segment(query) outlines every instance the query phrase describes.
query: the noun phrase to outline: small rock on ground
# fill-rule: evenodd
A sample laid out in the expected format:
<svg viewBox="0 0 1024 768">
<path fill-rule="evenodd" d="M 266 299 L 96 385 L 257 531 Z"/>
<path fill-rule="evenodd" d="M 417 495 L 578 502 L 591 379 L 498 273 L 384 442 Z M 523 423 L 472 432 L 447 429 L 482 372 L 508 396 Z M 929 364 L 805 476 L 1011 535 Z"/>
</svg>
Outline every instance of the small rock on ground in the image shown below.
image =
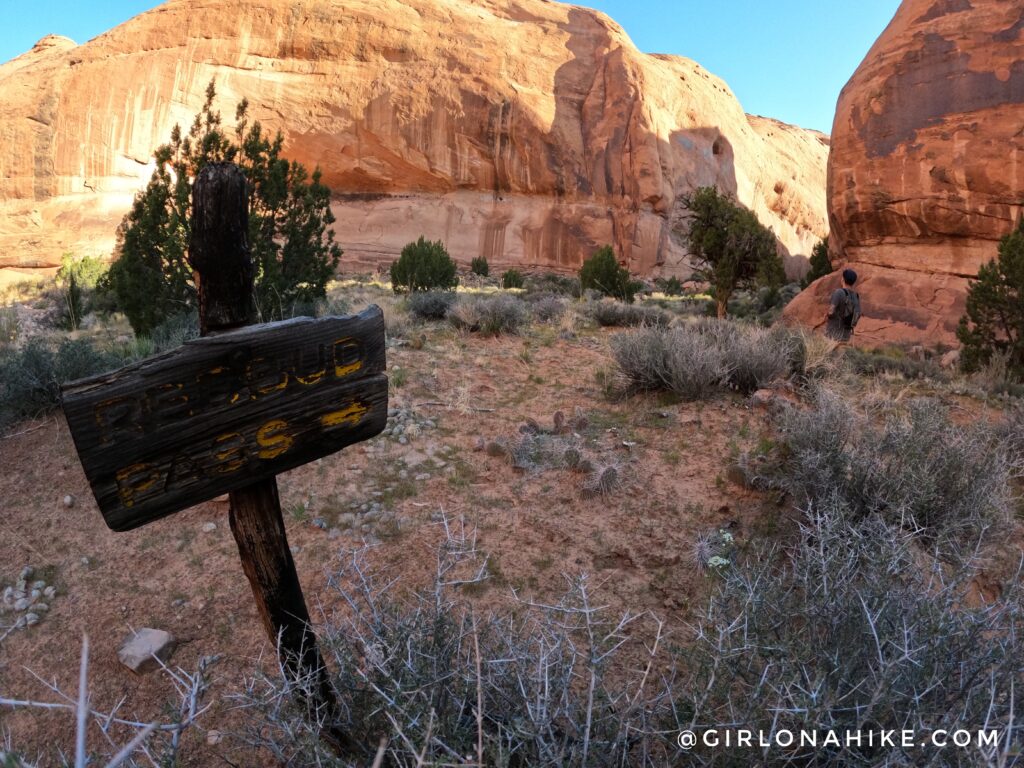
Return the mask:
<svg viewBox="0 0 1024 768">
<path fill-rule="evenodd" d="M 142 628 L 129 635 L 124 641 L 118 651 L 118 659 L 127 667 L 137 674 L 144 674 L 160 667 L 157 659 L 165 663 L 169 660 L 176 646 L 176 640 L 171 634 L 163 630 L 148 628 Z"/>
</svg>

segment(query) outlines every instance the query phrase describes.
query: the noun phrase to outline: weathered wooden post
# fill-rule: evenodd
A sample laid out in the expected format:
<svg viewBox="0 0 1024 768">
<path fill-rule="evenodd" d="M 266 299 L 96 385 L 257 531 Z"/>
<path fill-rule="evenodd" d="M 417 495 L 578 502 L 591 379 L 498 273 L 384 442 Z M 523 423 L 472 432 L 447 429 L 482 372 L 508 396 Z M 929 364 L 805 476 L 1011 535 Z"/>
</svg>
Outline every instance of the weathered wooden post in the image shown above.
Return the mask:
<svg viewBox="0 0 1024 768">
<path fill-rule="evenodd" d="M 347 318 L 299 319 L 249 327 L 253 314 L 253 266 L 247 245 L 248 211 L 245 176 L 237 166 L 225 163 L 206 166 L 194 183 L 190 263 L 196 271 L 202 337 L 174 350 L 110 373 L 65 385 L 62 404 L 85 472 L 109 528 L 126 531 L 226 492 L 230 493 L 230 525 L 266 631 L 278 648 L 287 673 L 308 685 L 310 715 L 326 722 L 322 736 L 337 750 L 348 750 L 353 741 L 333 724 L 336 703 L 316 642 L 286 536 L 275 475 L 380 433 L 386 423 L 387 411 L 383 315 L 377 306 Z"/>
<path fill-rule="evenodd" d="M 323 715 L 328 723 L 335 719 L 337 704 L 321 657 L 287 539 L 275 475 L 230 492 L 229 523 L 239 551 L 244 572 L 250 584 L 260 617 L 271 641 L 276 643 L 285 669 L 296 679 L 305 680 L 311 694 L 311 716 Z M 255 270 L 248 246 L 248 208 L 247 179 L 239 167 L 231 163 L 220 163 L 203 167 L 194 183 L 189 262 L 195 272 L 195 281 L 198 292 L 201 336 L 210 336 L 252 323 L 254 313 L 253 296 Z M 329 726 L 324 733 L 339 748 L 344 748 L 346 735 Z"/>
</svg>

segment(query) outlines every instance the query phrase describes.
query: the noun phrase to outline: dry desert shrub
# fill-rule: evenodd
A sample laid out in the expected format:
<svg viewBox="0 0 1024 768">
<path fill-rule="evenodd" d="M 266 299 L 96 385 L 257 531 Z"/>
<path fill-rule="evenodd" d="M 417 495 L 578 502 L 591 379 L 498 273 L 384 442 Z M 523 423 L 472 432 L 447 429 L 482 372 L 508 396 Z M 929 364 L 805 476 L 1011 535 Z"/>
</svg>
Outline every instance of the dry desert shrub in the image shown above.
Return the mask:
<svg viewBox="0 0 1024 768">
<path fill-rule="evenodd" d="M 609 327 L 653 326 L 662 327 L 667 327 L 671 319 L 670 314 L 659 308 L 628 304 L 614 300 L 589 301 L 586 310 L 596 321 L 600 326 Z"/>
<path fill-rule="evenodd" d="M 613 354 L 630 391 L 668 390 L 690 400 L 701 399 L 720 389 L 735 389 L 747 393 L 789 375 L 797 363 L 802 352 L 798 337 L 784 330 L 770 330 L 718 320 L 704 320 L 666 329 L 648 327 L 617 335 L 611 341 Z"/>
<path fill-rule="evenodd" d="M 598 606 L 588 578 L 570 579 L 568 593 L 550 604 L 514 599 L 509 607 L 484 614 L 469 607 L 458 594 L 488 578 L 487 564 L 470 533 L 447 522 L 432 587 L 404 597 L 395 580 L 370 573 L 364 549 L 346 556 L 343 571 L 330 581 L 345 609 L 324 619 L 321 636 L 342 708 L 343 727 L 358 737 L 357 753 L 344 760 L 332 757 L 316 739 L 317 728 L 306 723 L 296 685 L 280 675 L 257 673 L 237 703 L 247 711 L 250 725 L 241 738 L 287 765 L 363 766 L 378 756 L 387 765 L 656 766 L 680 764 L 674 738 L 679 729 L 817 732 L 912 730 L 922 738 L 934 730 L 987 729 L 998 732 L 998 743 L 943 751 L 893 746 L 775 748 L 763 751 L 693 749 L 684 764 L 702 766 L 762 765 L 770 768 L 884 766 L 1011 766 L 1021 759 L 1011 749 L 1021 727 L 1015 720 L 1020 671 L 1024 666 L 1024 623 L 1018 577 L 1010 578 L 999 597 L 985 603 L 971 598 L 979 561 L 971 556 L 949 565 L 915 536 L 876 517 L 853 519 L 839 499 L 806 507 L 800 534 L 788 548 L 754 541 L 739 559 L 709 555 L 706 573 L 714 582 L 708 605 L 687 632 L 671 635 L 651 614 L 612 615 Z"/>
<path fill-rule="evenodd" d="M 921 548 L 914 536 L 875 517 L 853 521 L 837 500 L 807 507 L 800 537 L 789 551 L 758 546 L 742 564 L 715 569 L 719 584 L 686 647 L 675 704 L 684 726 L 699 733 L 709 728 L 747 729 L 768 734 L 812 732 L 823 740 L 827 733 L 863 732 L 862 746 L 800 745 L 799 737 L 791 748 L 695 750 L 687 756 L 686 765 L 851 768 L 855 766 L 1019 766 L 1020 669 L 1024 668 L 1024 630 L 1019 574 L 1010 580 L 997 600 L 980 603 L 971 599 L 972 581 L 979 572 L 977 561 L 969 559 L 955 566 L 944 565 L 934 552 Z M 940 728 L 951 734 L 958 729 L 997 731 L 998 743 L 940 750 L 916 745 Z M 915 747 L 879 746 L 878 732 L 913 730 Z M 876 733 L 874 746 L 868 746 L 867 731 Z"/>
<path fill-rule="evenodd" d="M 464 298 L 457 302 L 449 312 L 449 319 L 458 328 L 487 335 L 518 334 L 529 323 L 531 318 L 529 309 L 521 299 L 508 294 L 496 294 L 487 296 L 475 296 Z"/>
<path fill-rule="evenodd" d="M 838 367 L 835 352 L 838 343 L 822 334 L 801 328 L 795 331 L 803 354 L 798 360 L 798 367 L 800 371 L 806 378 L 814 380 L 824 379 L 835 373 Z"/>
<path fill-rule="evenodd" d="M 541 293 L 530 293 L 525 295 L 525 299 L 533 316 L 538 322 L 549 323 L 556 323 L 560 321 L 567 310 L 568 306 L 567 300 L 558 294 L 547 292 Z"/>
<path fill-rule="evenodd" d="M 856 410 L 842 397 L 826 389 L 818 389 L 809 410 L 788 409 L 780 413 L 778 425 L 782 446 L 762 464 L 747 462 L 744 468 L 755 483 L 786 490 L 801 504 L 820 505 L 837 499 L 852 520 L 875 518 L 940 546 L 944 553 L 956 552 L 992 525 L 1008 521 L 1016 503 L 1012 481 L 1024 468 L 1014 442 L 1000 438 L 999 431 L 982 422 L 962 426 L 952 421 L 946 407 L 936 400 L 920 399 L 899 403 L 884 399 L 862 402 L 863 411 Z"/>
<path fill-rule="evenodd" d="M 781 326 L 769 329 L 758 326 L 717 323 L 720 328 L 709 335 L 721 346 L 725 362 L 730 370 L 729 384 L 739 391 L 747 394 L 789 376 L 804 354 L 799 337 Z M 721 326 L 728 326 L 732 331 L 722 331 Z"/>
<path fill-rule="evenodd" d="M 406 301 L 406 305 L 409 313 L 413 318 L 424 321 L 444 320 L 456 301 L 456 294 L 451 291 L 426 291 L 424 292 L 414 292 L 409 295 Z"/>
<path fill-rule="evenodd" d="M 87 339 L 64 339 L 59 344 L 40 337 L 28 340 L 21 348 L 0 355 L 0 429 L 21 419 L 42 415 L 57 407 L 60 401 L 60 387 L 62 383 L 114 369 L 124 364 L 124 358 L 112 351 L 100 347 Z"/>
<path fill-rule="evenodd" d="M 67 712 L 69 722 L 64 734 L 74 734 L 75 753 L 73 757 L 64 755 L 50 755 L 55 762 L 38 762 L 25 757 L 12 743 L 11 735 L 0 731 L 6 743 L 0 743 L 0 767 L 5 768 L 40 768 L 45 765 L 59 765 L 77 768 L 102 765 L 106 768 L 140 768 L 144 766 L 178 766 L 185 757 L 184 737 L 210 707 L 205 701 L 210 685 L 210 669 L 220 657 L 202 657 L 191 674 L 180 668 L 172 669 L 157 658 L 162 673 L 169 678 L 175 689 L 176 696 L 164 704 L 167 722 L 147 722 L 133 719 L 120 711 L 123 700 L 106 713 L 95 709 L 89 687 L 89 638 L 83 637 L 77 693 L 67 693 L 51 682 L 38 678 L 48 690 L 47 701 L 12 699 L 0 695 L 0 708 L 30 709 Z M 106 748 L 101 755 L 86 750 L 87 736 L 90 732 L 102 734 Z"/>
<path fill-rule="evenodd" d="M 365 549 L 348 554 L 331 584 L 345 609 L 326 618 L 320 639 L 341 705 L 344 730 L 357 735 L 360 745 L 348 759 L 335 758 L 317 739 L 317 727 L 305 721 L 295 682 L 277 674 L 257 673 L 236 703 L 248 711 L 251 725 L 240 738 L 287 765 L 363 766 L 378 758 L 382 764 L 398 766 L 453 765 L 535 766 L 651 766 L 668 764 L 675 752 L 671 674 L 665 667 L 662 623 L 646 613 L 616 615 L 595 604 L 587 577 L 571 578 L 565 596 L 552 603 L 529 602 L 515 596 L 507 609 L 487 613 L 471 609 L 459 592 L 489 579 L 487 560 L 477 549 L 473 532 L 443 520 L 445 538 L 438 549 L 434 584 L 412 595 L 400 591 L 393 579 L 371 572 Z"/>
</svg>

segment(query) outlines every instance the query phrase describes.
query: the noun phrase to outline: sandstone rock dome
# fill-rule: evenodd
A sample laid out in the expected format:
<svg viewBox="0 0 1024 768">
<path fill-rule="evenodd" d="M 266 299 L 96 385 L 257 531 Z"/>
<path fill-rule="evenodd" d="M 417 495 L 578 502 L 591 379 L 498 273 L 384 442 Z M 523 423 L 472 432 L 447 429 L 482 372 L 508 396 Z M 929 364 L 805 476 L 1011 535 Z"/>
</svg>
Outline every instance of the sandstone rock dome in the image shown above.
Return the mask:
<svg viewBox="0 0 1024 768">
<path fill-rule="evenodd" d="M 151 153 L 177 123 L 187 126 L 200 106 L 207 83 L 216 78 L 219 106 L 228 125 L 240 98 L 249 99 L 252 117 L 285 134 L 285 154 L 322 170 L 333 191 L 338 239 L 346 253 L 343 264 L 391 260 L 405 243 L 421 235 L 443 239 L 457 259 L 485 255 L 494 264 L 573 269 L 595 248 L 609 242 L 635 273 L 686 273 L 682 252 L 671 236 L 679 193 L 710 183 L 732 192 L 774 230 L 786 254 L 805 255 L 826 230 L 823 189 L 827 136 L 745 113 L 725 83 L 688 59 L 640 53 L 618 25 L 597 11 L 541 0 L 172 0 L 82 45 L 51 36 L 0 68 L 0 267 L 54 267 L 63 252 L 110 254 L 117 224 L 151 172 Z"/>
<path fill-rule="evenodd" d="M 1010 231 L 1021 214 L 1024 190 L 1024 4 L 1018 0 L 904 0 L 895 16 L 840 94 L 832 135 L 828 171 L 828 200 L 833 258 L 854 267 L 863 278 L 861 291 L 865 315 L 856 334 L 862 344 L 895 341 L 955 343 L 954 329 L 964 310 L 968 278 L 976 276 L 979 265 L 996 256 L 998 240 Z M 819 323 L 828 294 L 837 286 L 838 276 L 829 276 L 799 296 L 787 310 L 787 316 L 803 323 Z"/>
</svg>

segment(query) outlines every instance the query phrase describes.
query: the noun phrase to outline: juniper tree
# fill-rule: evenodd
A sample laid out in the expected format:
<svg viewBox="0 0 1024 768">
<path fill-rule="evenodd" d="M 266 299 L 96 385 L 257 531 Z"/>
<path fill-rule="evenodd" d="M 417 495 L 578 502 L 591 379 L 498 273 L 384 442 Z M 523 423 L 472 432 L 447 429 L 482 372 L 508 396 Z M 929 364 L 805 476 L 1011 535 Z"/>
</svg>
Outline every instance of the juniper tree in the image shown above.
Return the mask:
<svg viewBox="0 0 1024 768">
<path fill-rule="evenodd" d="M 629 303 L 633 302 L 636 293 L 641 287 L 640 283 L 631 279 L 628 269 L 620 265 L 611 246 L 604 246 L 583 262 L 579 274 L 581 290 L 595 290 L 603 294 Z"/>
<path fill-rule="evenodd" d="M 132 208 L 119 225 L 115 260 L 106 280 L 137 334 L 148 335 L 162 320 L 196 306 L 196 291 L 187 259 L 192 181 L 207 163 L 237 162 L 249 180 L 249 244 L 256 267 L 256 303 L 263 320 L 277 319 L 322 297 L 342 255 L 329 225 L 335 221 L 329 207 L 330 191 L 322 182 L 319 168 L 310 174 L 302 164 L 282 157 L 283 137 L 279 131 L 272 139 L 257 121 L 248 123 L 246 99 L 237 104 L 233 137 L 223 128 L 220 113 L 212 109 L 216 90 L 211 80 L 203 107 L 186 134 L 176 125 L 167 144 L 161 145 L 154 154 L 156 167 L 145 189 L 136 196 Z"/>
<path fill-rule="evenodd" d="M 1003 237 L 999 245 L 997 258 L 979 267 L 977 280 L 970 284 L 966 300 L 966 312 L 959 322 L 957 337 L 963 346 L 961 359 L 962 367 L 969 372 L 977 370 L 987 364 L 995 354 L 1006 355 L 1007 370 L 1017 378 L 1024 377 L 1024 218 L 1015 230 Z"/>
<path fill-rule="evenodd" d="M 833 271 L 833 267 L 829 254 L 829 239 L 827 235 L 813 247 L 809 262 L 810 264 L 810 269 L 801 282 L 801 288 L 806 288 L 814 281 L 829 274 Z"/>
<path fill-rule="evenodd" d="M 739 205 L 727 194 L 721 194 L 713 187 L 701 187 L 691 194 L 682 196 L 679 201 L 691 212 L 687 228 L 682 234 L 692 255 L 696 261 L 695 275 L 711 284 L 714 291 L 718 318 L 726 317 L 728 300 L 736 289 L 760 285 L 776 287 L 783 282 L 784 272 L 773 233 L 761 224 L 751 211 Z"/>
</svg>

